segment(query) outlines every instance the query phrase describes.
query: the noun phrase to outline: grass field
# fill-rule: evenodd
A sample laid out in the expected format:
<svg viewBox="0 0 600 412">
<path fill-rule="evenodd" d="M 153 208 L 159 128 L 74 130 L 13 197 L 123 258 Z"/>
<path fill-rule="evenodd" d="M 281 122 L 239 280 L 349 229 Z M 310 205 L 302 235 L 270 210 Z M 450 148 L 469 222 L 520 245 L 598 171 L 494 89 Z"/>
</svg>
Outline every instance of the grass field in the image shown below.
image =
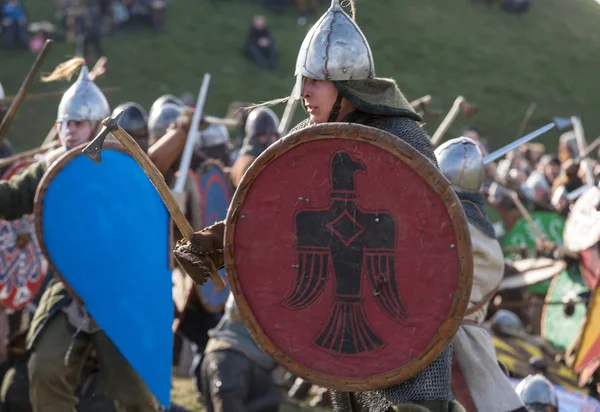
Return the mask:
<svg viewBox="0 0 600 412">
<path fill-rule="evenodd" d="M 592 0 L 548 0 L 534 2 L 530 12 L 522 17 L 475 5 L 471 0 L 440 1 L 428 0 L 357 0 L 357 18 L 372 46 L 378 76 L 395 78 L 409 100 L 428 93 L 434 96 L 432 107 L 446 112 L 457 95 L 461 94 L 480 107 L 480 111 L 471 122 L 481 129 L 493 148 L 514 138 L 524 112 L 532 101 L 538 106 L 527 130 L 546 124 L 554 116 L 581 115 L 589 139 L 600 134 L 600 119 L 596 114 L 600 106 L 600 83 L 597 79 L 600 44 L 600 6 Z M 168 31 L 160 36 L 145 30 L 106 38 L 103 43 L 110 61 L 110 71 L 98 82 L 102 86 L 120 86 L 123 90 L 107 95 L 112 106 L 128 100 L 136 101 L 148 108 L 158 96 L 168 92 L 178 94 L 188 90 L 197 94 L 204 72 L 211 72 L 212 78 L 207 105 L 209 114 L 222 115 L 232 100 L 263 101 L 287 95 L 293 85 L 293 71 L 298 47 L 310 26 L 297 26 L 295 9 L 281 15 L 270 15 L 264 8 L 248 0 L 177 0 L 172 2 L 168 14 Z M 280 66 L 273 72 L 263 71 L 246 61 L 240 52 L 250 19 L 254 13 L 266 13 L 280 50 Z M 13 127 L 9 138 L 18 149 L 29 148 L 41 143 L 55 117 L 58 98 L 44 101 L 26 103 Z M 35 57 L 32 53 L 0 50 L 0 79 L 8 95 L 15 94 Z M 32 20 L 53 19 L 53 2 L 46 0 L 25 0 Z M 58 63 L 73 55 L 74 45 L 56 44 L 43 69 L 47 73 Z M 44 85 L 37 81 L 32 87 L 32 92 L 66 89 L 67 84 Z M 467 121 L 459 117 L 448 136 L 453 137 Z M 543 141 L 555 143 L 559 132 L 551 132 Z M 430 123 L 425 127 L 431 135 L 438 124 Z M 300 109 L 296 119 L 300 121 L 304 114 Z"/>
</svg>

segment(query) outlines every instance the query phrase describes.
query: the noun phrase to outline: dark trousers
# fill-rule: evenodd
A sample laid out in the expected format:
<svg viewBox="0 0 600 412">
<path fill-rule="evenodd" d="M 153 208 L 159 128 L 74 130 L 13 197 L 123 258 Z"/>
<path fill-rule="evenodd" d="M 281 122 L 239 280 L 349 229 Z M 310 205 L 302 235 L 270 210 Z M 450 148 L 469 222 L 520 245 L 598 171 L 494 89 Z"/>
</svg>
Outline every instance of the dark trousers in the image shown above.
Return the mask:
<svg viewBox="0 0 600 412">
<path fill-rule="evenodd" d="M 272 379 L 271 372 L 259 366 L 236 350 L 228 349 L 206 354 L 202 364 L 202 380 L 206 402 L 207 412 L 275 412 L 279 410 L 280 400 L 279 393 Z"/>
<path fill-rule="evenodd" d="M 100 36 L 95 34 L 81 34 L 77 36 L 76 43 L 77 55 L 85 58 L 88 63 L 91 63 L 91 58 L 92 48 L 96 55 L 96 59 L 97 59 L 105 55 L 101 45 Z"/>
<path fill-rule="evenodd" d="M 2 26 L 2 36 L 5 46 L 10 47 L 14 47 L 19 46 L 26 47 L 28 43 L 28 36 L 27 31 L 26 24 L 22 24 L 18 22 L 14 22 L 7 26 Z"/>
<path fill-rule="evenodd" d="M 267 69 L 273 69 L 276 67 L 278 59 L 278 50 L 274 45 L 264 48 L 261 47 L 256 44 L 248 44 L 246 48 L 246 55 L 258 65 L 262 68 Z"/>
<path fill-rule="evenodd" d="M 192 343 L 192 349 L 194 356 L 191 368 L 192 376 L 198 392 L 202 393 L 201 380 L 201 365 L 205 348 L 209 338 L 208 331 L 216 326 L 221 318 L 221 314 L 213 314 L 207 313 L 196 301 L 195 304 L 188 307 L 181 321 L 179 332 Z"/>
</svg>

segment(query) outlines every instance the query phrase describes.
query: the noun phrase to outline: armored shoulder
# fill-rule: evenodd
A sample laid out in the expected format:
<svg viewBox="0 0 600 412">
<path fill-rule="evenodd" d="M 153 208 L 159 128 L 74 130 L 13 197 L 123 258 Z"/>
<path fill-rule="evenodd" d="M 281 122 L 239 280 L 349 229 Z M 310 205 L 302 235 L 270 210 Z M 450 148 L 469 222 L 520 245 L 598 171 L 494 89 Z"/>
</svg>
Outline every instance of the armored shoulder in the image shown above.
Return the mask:
<svg viewBox="0 0 600 412">
<path fill-rule="evenodd" d="M 438 164 L 434 153 L 434 149 L 427 134 L 415 120 L 402 116 L 389 116 L 371 115 L 364 125 L 383 130 L 392 134 L 404 141 L 430 160 L 438 168 Z"/>
<path fill-rule="evenodd" d="M 8 220 L 13 220 L 18 219 L 24 215 L 31 214 L 33 210 L 35 194 L 38 186 L 47 169 L 47 163 L 42 160 L 31 165 L 20 174 L 14 176 L 8 181 L 4 180 L 0 181 L 0 218 Z"/>
</svg>

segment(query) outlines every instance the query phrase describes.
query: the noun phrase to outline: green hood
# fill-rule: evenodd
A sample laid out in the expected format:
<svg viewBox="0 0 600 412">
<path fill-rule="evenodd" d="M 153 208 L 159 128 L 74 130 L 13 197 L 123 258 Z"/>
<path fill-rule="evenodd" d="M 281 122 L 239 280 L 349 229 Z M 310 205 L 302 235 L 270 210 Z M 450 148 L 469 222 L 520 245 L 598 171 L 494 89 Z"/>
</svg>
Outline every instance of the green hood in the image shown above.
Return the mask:
<svg viewBox="0 0 600 412">
<path fill-rule="evenodd" d="M 374 79 L 342 81 L 333 81 L 336 87 L 342 96 L 355 106 L 359 111 L 371 114 L 380 115 L 394 115 L 407 117 L 417 121 L 422 121 L 421 116 L 415 112 L 408 101 L 402 93 L 393 79 L 379 78 Z"/>
</svg>

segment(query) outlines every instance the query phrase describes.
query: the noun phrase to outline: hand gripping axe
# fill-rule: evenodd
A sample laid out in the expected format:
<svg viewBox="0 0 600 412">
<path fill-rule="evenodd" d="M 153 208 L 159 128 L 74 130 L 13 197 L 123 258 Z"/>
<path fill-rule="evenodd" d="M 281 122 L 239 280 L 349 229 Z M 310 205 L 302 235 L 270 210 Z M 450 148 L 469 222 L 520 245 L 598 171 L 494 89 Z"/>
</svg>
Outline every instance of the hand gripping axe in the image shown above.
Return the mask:
<svg viewBox="0 0 600 412">
<path fill-rule="evenodd" d="M 101 157 L 103 144 L 109 133 L 113 135 L 136 161 L 141 167 L 156 189 L 167 208 L 173 220 L 186 240 L 189 240 L 193 234 L 193 229 L 184 215 L 164 179 L 162 175 L 144 152 L 131 136 L 119 126 L 118 122 L 123 113 L 121 111 L 117 116 L 107 118 L 102 122 L 103 128 L 90 144 L 84 148 L 83 153 L 94 162 L 101 163 Z M 212 280 L 219 291 L 224 290 L 225 285 L 218 273 L 214 272 L 210 275 Z"/>
</svg>

